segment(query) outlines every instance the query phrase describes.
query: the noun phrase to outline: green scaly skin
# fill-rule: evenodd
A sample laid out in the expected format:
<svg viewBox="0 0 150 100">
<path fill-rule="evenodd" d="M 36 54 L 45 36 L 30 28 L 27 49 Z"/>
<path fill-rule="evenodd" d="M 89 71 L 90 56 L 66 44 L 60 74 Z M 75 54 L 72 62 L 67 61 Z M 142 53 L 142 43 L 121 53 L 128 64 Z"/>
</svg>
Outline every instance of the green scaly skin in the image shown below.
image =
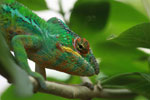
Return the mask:
<svg viewBox="0 0 150 100">
<path fill-rule="evenodd" d="M 91 49 L 88 49 L 88 42 L 80 37 L 69 29 L 67 25 L 62 22 L 61 20 L 54 17 L 47 21 L 47 22 L 40 18 L 30 10 L 19 3 L 13 0 L 6 0 L 0 2 L 0 29 L 4 34 L 3 35 L 5 38 L 11 50 L 13 50 L 15 54 L 15 57 L 17 61 L 21 68 L 22 68 L 30 75 L 36 78 L 40 84 L 41 88 L 46 88 L 44 81 L 44 78 L 39 74 L 35 72 L 34 71 L 33 73 L 29 67 L 27 60 L 28 58 L 35 62 L 42 70 L 46 68 L 54 69 L 74 75 L 83 76 L 91 76 L 99 73 L 99 66 L 96 61 Z M 83 47 L 79 46 L 81 43 Z M 78 42 L 76 43 L 76 39 Z M 76 46 L 75 43 L 77 44 Z M 46 73 L 41 73 L 44 74 Z"/>
</svg>

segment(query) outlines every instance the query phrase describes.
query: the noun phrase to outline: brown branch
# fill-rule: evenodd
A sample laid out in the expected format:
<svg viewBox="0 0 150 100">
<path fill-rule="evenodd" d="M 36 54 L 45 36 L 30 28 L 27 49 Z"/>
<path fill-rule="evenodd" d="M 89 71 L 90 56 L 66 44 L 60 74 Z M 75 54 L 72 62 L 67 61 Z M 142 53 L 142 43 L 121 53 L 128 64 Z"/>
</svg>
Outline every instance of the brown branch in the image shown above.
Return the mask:
<svg viewBox="0 0 150 100">
<path fill-rule="evenodd" d="M 94 90 L 93 91 L 88 88 L 84 86 L 78 85 L 74 85 L 62 84 L 54 82 L 46 81 L 47 89 L 47 90 L 42 89 L 38 87 L 38 83 L 37 82 L 34 78 L 30 77 L 30 79 L 32 82 L 34 86 L 34 88 L 40 92 L 51 94 L 59 96 L 66 98 L 71 98 L 73 99 L 78 98 L 87 100 L 91 98 L 97 98 L 95 97 L 100 98 L 132 98 L 137 95 L 135 93 L 131 93 L 129 90 L 125 89 L 107 89 L 99 90 L 99 89 L 96 84 L 94 87 Z"/>
</svg>

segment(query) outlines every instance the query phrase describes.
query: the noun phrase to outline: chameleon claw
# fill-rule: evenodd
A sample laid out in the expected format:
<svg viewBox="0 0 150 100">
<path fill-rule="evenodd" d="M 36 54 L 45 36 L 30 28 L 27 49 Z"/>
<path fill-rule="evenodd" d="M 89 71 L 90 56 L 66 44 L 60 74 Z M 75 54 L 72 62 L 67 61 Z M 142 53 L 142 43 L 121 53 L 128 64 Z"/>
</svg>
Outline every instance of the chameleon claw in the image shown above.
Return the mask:
<svg viewBox="0 0 150 100">
<path fill-rule="evenodd" d="M 90 79 L 87 77 L 80 77 L 82 81 L 82 84 L 81 85 L 86 87 L 90 89 L 90 90 L 94 90 L 94 86 Z"/>
<path fill-rule="evenodd" d="M 93 91 L 94 89 L 94 85 L 93 84 L 88 82 L 84 82 L 83 84 L 82 82 L 82 86 L 84 86 L 88 88 Z"/>
</svg>

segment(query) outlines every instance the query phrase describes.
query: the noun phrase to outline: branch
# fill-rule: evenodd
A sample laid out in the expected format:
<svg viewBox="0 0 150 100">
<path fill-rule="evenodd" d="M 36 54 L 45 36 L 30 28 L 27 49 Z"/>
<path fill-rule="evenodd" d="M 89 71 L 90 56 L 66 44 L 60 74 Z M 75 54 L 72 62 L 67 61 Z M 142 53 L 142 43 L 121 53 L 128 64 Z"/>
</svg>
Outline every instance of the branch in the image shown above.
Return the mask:
<svg viewBox="0 0 150 100">
<path fill-rule="evenodd" d="M 34 86 L 34 88 L 40 92 L 51 94 L 59 96 L 66 98 L 74 99 L 76 98 L 85 99 L 96 98 L 94 97 L 101 98 L 131 98 L 137 95 L 135 93 L 131 93 L 129 90 L 125 89 L 107 89 L 99 90 L 99 89 L 96 84 L 94 87 L 94 90 L 93 91 L 84 86 L 76 85 L 61 84 L 59 83 L 54 82 L 46 81 L 47 89 L 48 90 L 46 90 L 39 88 L 38 84 L 36 80 L 34 78 L 30 77 L 30 79 L 32 82 Z"/>
</svg>

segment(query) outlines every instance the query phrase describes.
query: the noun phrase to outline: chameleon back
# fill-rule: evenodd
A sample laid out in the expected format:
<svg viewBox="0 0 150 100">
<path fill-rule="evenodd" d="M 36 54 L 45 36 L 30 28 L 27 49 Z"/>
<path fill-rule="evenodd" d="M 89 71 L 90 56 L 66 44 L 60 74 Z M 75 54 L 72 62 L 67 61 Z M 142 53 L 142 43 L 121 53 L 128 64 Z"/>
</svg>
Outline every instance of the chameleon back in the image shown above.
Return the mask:
<svg viewBox="0 0 150 100">
<path fill-rule="evenodd" d="M 46 22 L 35 14 L 30 10 L 21 4 L 13 0 L 8 0 L 4 1 L 1 1 L 0 4 L 0 20 L 1 24 L 0 25 L 4 27 L 2 28 L 9 29 L 11 28 L 11 31 L 16 31 L 16 30 L 21 31 L 26 30 L 26 33 L 24 34 L 29 34 L 29 33 L 33 35 L 34 34 L 41 35 L 43 30 L 41 29 L 45 29 L 49 27 L 48 26 Z M 19 34 L 19 32 L 18 32 L 14 32 L 14 35 Z M 22 33 L 24 32 L 20 32 L 21 33 Z"/>
</svg>

